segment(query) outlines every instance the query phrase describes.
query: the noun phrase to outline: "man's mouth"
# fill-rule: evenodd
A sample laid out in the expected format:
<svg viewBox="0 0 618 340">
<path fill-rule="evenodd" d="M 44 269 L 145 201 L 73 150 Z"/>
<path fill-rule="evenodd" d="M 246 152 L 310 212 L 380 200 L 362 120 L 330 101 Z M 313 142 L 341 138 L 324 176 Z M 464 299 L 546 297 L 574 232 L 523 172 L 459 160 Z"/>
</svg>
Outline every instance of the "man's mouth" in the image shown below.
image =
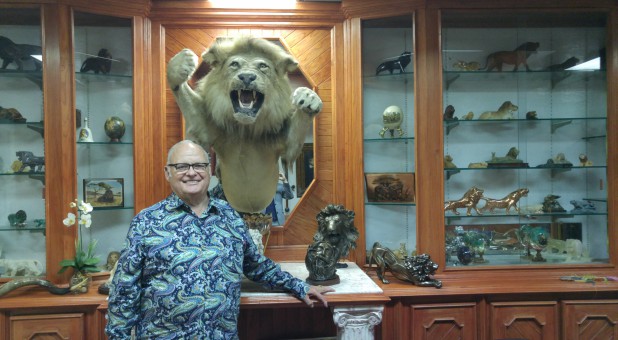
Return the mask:
<svg viewBox="0 0 618 340">
<path fill-rule="evenodd" d="M 235 113 L 240 113 L 252 117 L 256 116 L 264 101 L 264 94 L 254 90 L 233 90 L 230 94 L 230 99 L 231 99 L 233 108 Z"/>
</svg>

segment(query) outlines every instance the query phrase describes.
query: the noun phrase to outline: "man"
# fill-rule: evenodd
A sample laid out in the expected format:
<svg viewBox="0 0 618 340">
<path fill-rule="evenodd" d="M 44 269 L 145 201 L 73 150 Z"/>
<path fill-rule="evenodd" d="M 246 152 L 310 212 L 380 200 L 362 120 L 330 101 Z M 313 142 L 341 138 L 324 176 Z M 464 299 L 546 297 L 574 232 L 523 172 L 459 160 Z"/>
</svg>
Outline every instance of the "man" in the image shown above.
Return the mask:
<svg viewBox="0 0 618 340">
<path fill-rule="evenodd" d="M 208 188 L 210 180 L 208 158 L 204 149 L 193 142 L 186 140 L 175 144 L 169 151 L 165 174 L 173 193 L 162 201 L 142 211 L 132 220 L 111 286 L 108 308 L 108 321 L 106 332 L 110 339 L 126 339 L 130 337 L 131 328 L 135 325 L 137 338 L 149 339 L 236 339 L 240 297 L 240 287 L 243 274 L 250 279 L 268 286 L 286 289 L 312 307 L 311 296 L 328 306 L 322 293 L 331 292 L 332 288 L 311 286 L 283 271 L 271 260 L 259 254 L 239 214 L 225 201 L 208 197 Z"/>
</svg>

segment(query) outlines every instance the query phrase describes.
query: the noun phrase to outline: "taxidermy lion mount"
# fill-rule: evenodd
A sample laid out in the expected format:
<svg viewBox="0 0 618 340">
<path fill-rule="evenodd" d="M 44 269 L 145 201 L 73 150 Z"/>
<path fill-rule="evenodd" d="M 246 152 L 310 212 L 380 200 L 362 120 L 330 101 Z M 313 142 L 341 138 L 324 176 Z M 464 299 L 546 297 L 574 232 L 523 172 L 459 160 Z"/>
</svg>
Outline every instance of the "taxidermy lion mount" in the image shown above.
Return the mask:
<svg viewBox="0 0 618 340">
<path fill-rule="evenodd" d="M 183 49 L 168 62 L 167 78 L 177 103 L 185 118 L 189 134 L 208 150 L 212 146 L 217 156 L 217 167 L 216 172 L 227 200 L 239 212 L 259 212 L 268 206 L 275 194 L 279 173 L 279 158 L 285 164 L 292 165 L 300 153 L 306 135 L 310 130 L 312 119 L 322 110 L 322 101 L 314 91 L 305 87 L 298 87 L 293 94 L 287 74 L 298 68 L 298 62 L 280 47 L 264 39 L 251 37 L 240 37 L 232 39 L 219 39 L 202 54 L 202 60 L 211 66 L 210 72 L 192 89 L 187 82 L 195 71 L 198 64 L 198 56 L 189 49 Z"/>
</svg>

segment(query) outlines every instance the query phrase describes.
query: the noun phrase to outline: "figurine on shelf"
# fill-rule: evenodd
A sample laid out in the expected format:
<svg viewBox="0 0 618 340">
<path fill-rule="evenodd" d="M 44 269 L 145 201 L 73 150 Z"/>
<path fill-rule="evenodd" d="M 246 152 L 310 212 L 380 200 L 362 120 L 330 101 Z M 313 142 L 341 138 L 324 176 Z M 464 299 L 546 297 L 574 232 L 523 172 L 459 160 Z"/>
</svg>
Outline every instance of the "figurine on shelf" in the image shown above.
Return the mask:
<svg viewBox="0 0 618 340">
<path fill-rule="evenodd" d="M 474 114 L 473 112 L 469 112 L 466 115 L 462 116 L 461 120 L 472 120 L 474 118 Z"/>
<path fill-rule="evenodd" d="M 520 242 L 526 249 L 528 253 L 526 256 L 535 262 L 544 262 L 547 260 L 542 257 L 541 252 L 547 247 L 549 238 L 547 231 L 544 227 L 535 227 L 528 225 L 522 225 L 516 233 L 517 237 Z M 530 252 L 531 249 L 536 251 L 536 254 L 533 258 Z"/>
<path fill-rule="evenodd" d="M 403 260 L 404 258 L 408 256 L 408 252 L 406 247 L 406 243 L 401 242 L 400 245 L 399 249 L 395 250 L 394 252 L 396 256 L 399 260 Z"/>
<path fill-rule="evenodd" d="M 444 168 L 447 169 L 457 168 L 457 166 L 452 162 L 453 160 L 452 156 L 451 156 L 447 154 L 447 155 L 444 156 Z"/>
<path fill-rule="evenodd" d="M 17 151 L 16 154 L 19 162 L 21 162 L 21 167 L 15 172 L 24 172 L 25 168 L 29 166 L 30 172 L 39 172 L 43 171 L 43 168 L 45 164 L 44 156 L 34 156 L 33 152 L 27 151 Z"/>
<path fill-rule="evenodd" d="M 513 113 L 518 110 L 518 106 L 514 104 L 510 101 L 504 101 L 497 111 L 486 111 L 481 114 L 478 119 L 481 120 L 489 120 L 493 119 L 497 120 L 504 119 L 514 119 Z"/>
<path fill-rule="evenodd" d="M 445 109 L 444 113 L 443 114 L 443 120 L 446 121 L 458 120 L 458 118 L 454 116 L 455 110 L 453 106 L 454 105 L 448 105 Z"/>
<path fill-rule="evenodd" d="M 486 201 L 486 203 L 481 209 L 481 211 L 487 211 L 488 209 L 491 214 L 495 209 L 506 209 L 506 214 L 510 214 L 510 208 L 512 208 L 519 213 L 521 211 L 517 205 L 518 201 L 523 197 L 527 196 L 529 190 L 526 188 L 520 188 L 510 193 L 502 199 L 494 199 L 482 197 L 480 198 Z"/>
<path fill-rule="evenodd" d="M 542 209 L 544 213 L 559 213 L 566 212 L 566 211 L 560 204 L 557 199 L 561 196 L 550 194 L 544 198 L 543 205 Z"/>
<path fill-rule="evenodd" d="M 580 166 L 585 167 L 593 166 L 593 162 L 588 159 L 587 155 L 583 154 L 580 154 L 579 156 Z"/>
<path fill-rule="evenodd" d="M 526 119 L 529 120 L 536 120 L 538 119 L 536 111 L 528 111 L 525 116 Z"/>
<path fill-rule="evenodd" d="M 452 65 L 455 70 L 462 71 L 476 71 L 480 69 L 480 63 L 475 61 L 468 62 L 460 60 L 459 60 Z"/>
<path fill-rule="evenodd" d="M 519 150 L 515 147 L 511 147 L 505 156 L 501 157 L 496 157 L 495 152 L 492 152 L 492 157 L 489 161 L 487 159 L 488 167 L 511 167 L 515 166 L 520 167 L 528 167 L 528 163 L 524 163 L 523 160 L 517 158 L 519 154 Z"/>
<path fill-rule="evenodd" d="M 6 69 L 10 63 L 15 62 L 19 71 L 23 70 L 23 62 L 25 61 L 32 60 L 36 71 L 40 71 L 43 63 L 32 56 L 35 55 L 42 55 L 42 49 L 40 46 L 25 44 L 17 44 L 7 37 L 0 36 L 0 58 L 3 60 L 1 69 Z"/>
<path fill-rule="evenodd" d="M 98 51 L 98 56 L 88 58 L 83 62 L 79 72 L 87 72 L 92 70 L 96 74 L 102 73 L 106 74 L 110 73 L 111 69 L 112 56 L 107 49 L 103 48 Z"/>
<path fill-rule="evenodd" d="M 378 66 L 376 70 L 376 75 L 378 75 L 384 71 L 389 71 L 390 74 L 393 74 L 394 70 L 398 69 L 400 73 L 404 73 L 404 71 L 407 66 L 411 61 L 411 52 L 404 52 L 393 60 L 389 60 L 385 61 Z"/>
<path fill-rule="evenodd" d="M 570 202 L 573 206 L 574 208 L 569 212 L 578 213 L 587 213 L 594 212 L 596 211 L 596 207 L 594 203 L 592 201 L 583 199 L 585 200 L 571 200 Z"/>
<path fill-rule="evenodd" d="M 563 153 L 558 153 L 554 158 L 548 159 L 546 163 L 544 164 L 538 165 L 537 167 L 558 168 L 569 168 L 573 166 L 573 164 L 569 161 L 568 161 Z"/>
<path fill-rule="evenodd" d="M 408 281 L 418 286 L 431 286 L 438 288 L 442 288 L 442 282 L 431 277 L 438 268 L 438 265 L 432 261 L 429 255 L 423 254 L 404 258 L 404 260 L 399 260 L 392 250 L 383 246 L 378 242 L 374 242 L 369 260 L 369 266 L 371 269 L 374 259 L 376 264 L 376 270 L 378 278 L 385 284 L 390 283 L 385 277 L 386 270 L 390 270 L 395 277 L 401 280 Z"/>
<path fill-rule="evenodd" d="M 462 238 L 463 243 L 467 246 L 472 250 L 472 261 L 475 263 L 487 263 L 483 256 L 485 252 L 487 244 L 489 245 L 490 240 L 487 234 L 483 232 L 475 230 L 468 230 L 463 233 Z M 478 257 L 474 256 L 478 254 Z"/>
<path fill-rule="evenodd" d="M 500 51 L 492 53 L 486 58 L 486 65 L 483 69 L 490 71 L 495 68 L 499 71 L 502 71 L 503 64 L 515 65 L 513 71 L 517 71 L 520 64 L 524 65 L 527 71 L 530 71 L 527 61 L 530 55 L 538 50 L 540 43 L 536 42 L 526 42 L 519 46 L 514 51 Z"/>
<path fill-rule="evenodd" d="M 14 108 L 4 108 L 0 105 L 0 122 L 4 120 L 11 122 L 21 123 L 26 122 L 26 120 L 18 110 Z"/>
<path fill-rule="evenodd" d="M 90 142 L 88 143 L 94 142 L 91 129 L 89 127 L 88 123 L 88 119 L 86 116 L 84 119 L 84 126 L 80 129 L 79 134 L 78 142 Z"/>
<path fill-rule="evenodd" d="M 120 118 L 116 116 L 111 116 L 105 121 L 104 128 L 106 135 L 110 138 L 110 142 L 120 142 L 125 133 L 125 125 L 124 121 Z"/>
<path fill-rule="evenodd" d="M 482 197 L 484 190 L 476 187 L 472 187 L 465 193 L 461 199 L 453 201 L 446 201 L 445 204 L 444 211 L 452 211 L 455 215 L 459 215 L 458 208 L 467 208 L 467 215 L 470 216 L 471 214 L 471 210 L 474 209 L 478 215 L 482 215 L 482 214 L 477 207 L 477 205 Z"/>
<path fill-rule="evenodd" d="M 383 113 L 383 122 L 384 128 L 379 132 L 379 136 L 383 138 L 386 131 L 390 131 L 390 136 L 393 137 L 395 129 L 398 133 L 398 137 L 403 136 L 404 132 L 401 128 L 401 125 L 403 121 L 403 112 L 401 108 L 397 106 L 393 105 L 386 108 Z"/>
<path fill-rule="evenodd" d="M 120 252 L 116 251 L 112 251 L 108 253 L 106 264 L 104 265 L 104 269 L 108 271 L 111 271 L 114 267 L 120 256 Z"/>
<path fill-rule="evenodd" d="M 22 228 L 26 226 L 27 215 L 25 211 L 23 210 L 19 210 L 15 213 L 11 214 L 8 215 L 9 224 L 11 227 L 15 227 Z"/>
</svg>

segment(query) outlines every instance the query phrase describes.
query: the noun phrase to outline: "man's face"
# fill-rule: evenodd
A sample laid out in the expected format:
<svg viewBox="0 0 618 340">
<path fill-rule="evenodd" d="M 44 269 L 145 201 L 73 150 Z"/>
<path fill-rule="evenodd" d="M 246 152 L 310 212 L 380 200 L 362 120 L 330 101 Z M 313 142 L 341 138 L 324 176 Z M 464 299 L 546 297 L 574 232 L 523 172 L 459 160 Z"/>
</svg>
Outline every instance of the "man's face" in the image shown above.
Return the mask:
<svg viewBox="0 0 618 340">
<path fill-rule="evenodd" d="M 178 170 L 172 166 L 165 166 L 165 172 L 166 178 L 170 184 L 171 188 L 179 197 L 185 201 L 191 201 L 197 199 L 201 199 L 206 198 L 210 180 L 209 166 L 204 171 L 197 171 L 192 167 L 185 171 Z M 177 164 L 184 163 L 188 164 L 203 163 L 208 163 L 208 160 L 200 148 L 195 145 L 189 143 L 180 145 L 171 155 L 170 164 Z"/>
</svg>

